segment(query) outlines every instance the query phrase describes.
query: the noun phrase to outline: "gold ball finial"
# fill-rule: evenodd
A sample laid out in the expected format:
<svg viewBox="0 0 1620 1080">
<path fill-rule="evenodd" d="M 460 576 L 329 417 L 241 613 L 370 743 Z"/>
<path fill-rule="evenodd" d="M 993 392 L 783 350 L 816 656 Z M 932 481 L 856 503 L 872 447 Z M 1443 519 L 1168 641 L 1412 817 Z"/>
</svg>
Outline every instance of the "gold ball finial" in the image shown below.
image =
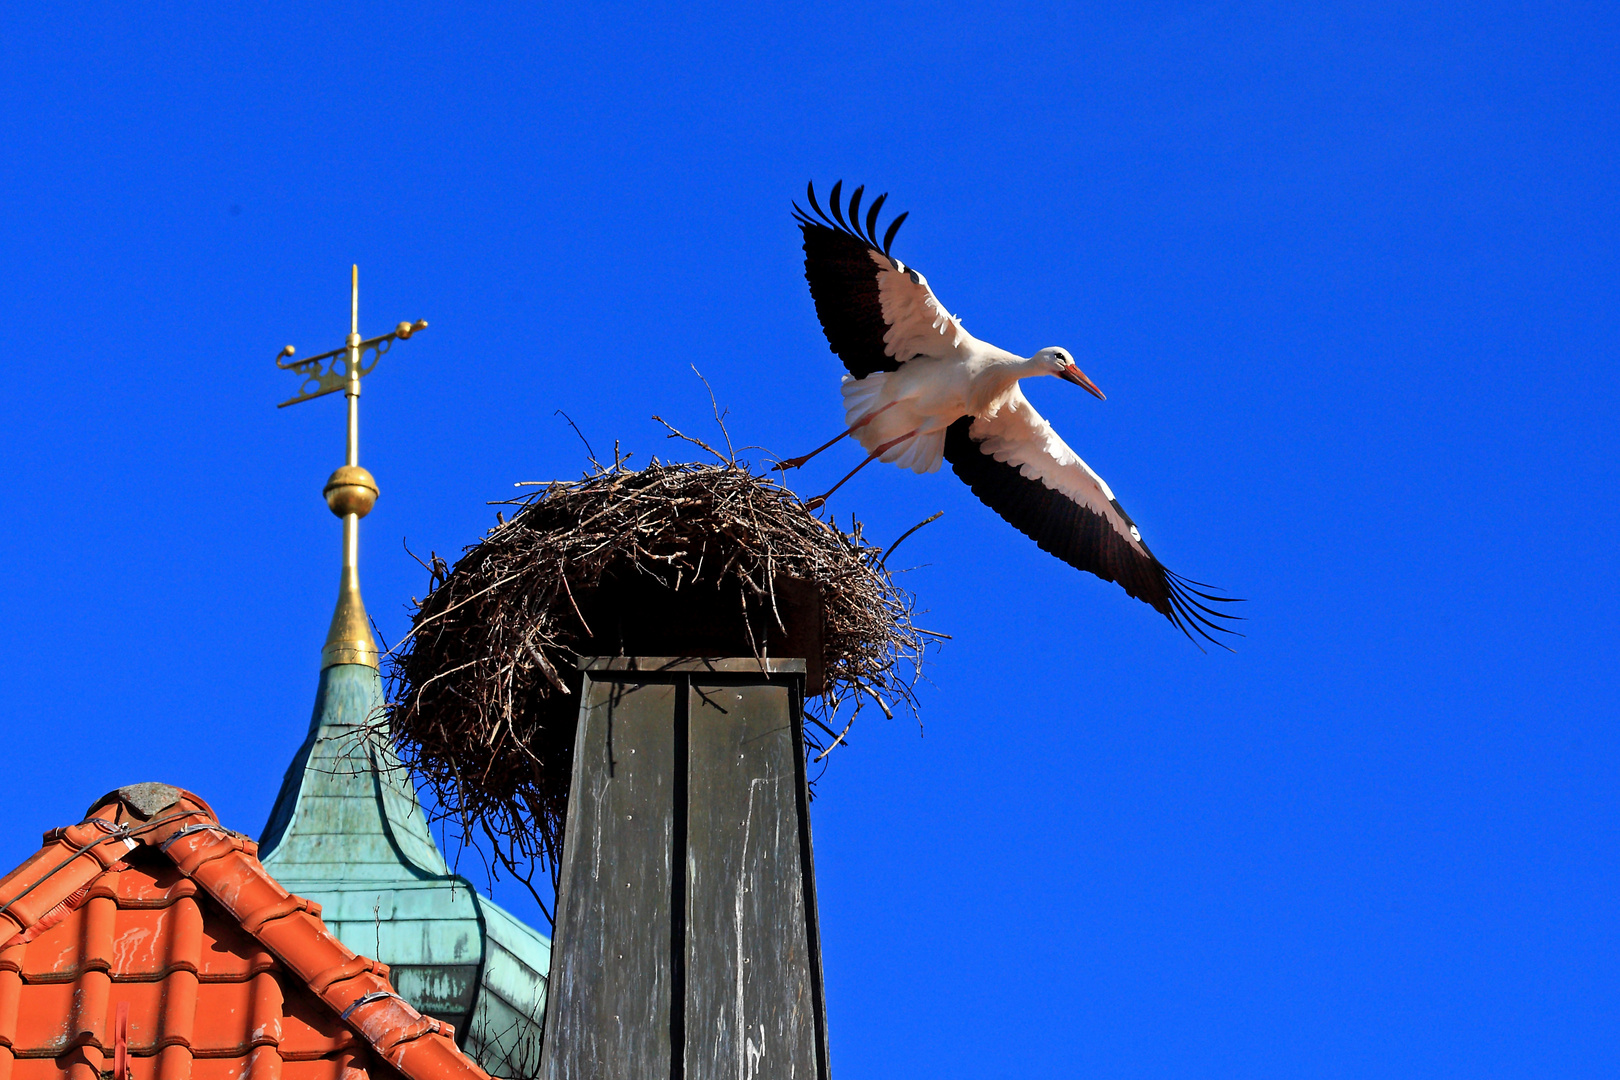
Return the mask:
<svg viewBox="0 0 1620 1080">
<path fill-rule="evenodd" d="M 323 490 L 323 494 L 332 512 L 340 518 L 353 513 L 363 518 L 372 510 L 379 493 L 374 477 L 365 468 L 345 465 L 332 473 Z"/>
</svg>

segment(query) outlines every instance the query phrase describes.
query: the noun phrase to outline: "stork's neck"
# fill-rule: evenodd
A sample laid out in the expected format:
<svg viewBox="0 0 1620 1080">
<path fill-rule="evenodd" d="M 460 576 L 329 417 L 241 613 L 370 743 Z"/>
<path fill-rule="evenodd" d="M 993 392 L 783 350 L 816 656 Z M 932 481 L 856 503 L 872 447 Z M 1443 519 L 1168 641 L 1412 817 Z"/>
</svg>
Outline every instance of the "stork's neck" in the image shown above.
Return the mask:
<svg viewBox="0 0 1620 1080">
<path fill-rule="evenodd" d="M 991 367 L 997 382 L 1002 384 L 1002 389 L 1009 388 L 1020 379 L 1052 373 L 1048 365 L 1034 358 L 1021 357 L 1003 350 L 996 350 L 1000 355 L 994 357 Z"/>
<path fill-rule="evenodd" d="M 1015 361 L 1018 368 L 1018 378 L 1022 378 L 1040 375 L 1047 375 L 1052 373 L 1052 369 L 1047 362 L 1036 357 L 1025 358 L 1021 357 Z"/>
<path fill-rule="evenodd" d="M 967 411 L 979 416 L 994 413 L 1021 379 L 1044 373 L 1044 365 L 993 346 L 988 346 L 981 351 L 969 368 L 972 373 L 966 403 Z"/>
</svg>

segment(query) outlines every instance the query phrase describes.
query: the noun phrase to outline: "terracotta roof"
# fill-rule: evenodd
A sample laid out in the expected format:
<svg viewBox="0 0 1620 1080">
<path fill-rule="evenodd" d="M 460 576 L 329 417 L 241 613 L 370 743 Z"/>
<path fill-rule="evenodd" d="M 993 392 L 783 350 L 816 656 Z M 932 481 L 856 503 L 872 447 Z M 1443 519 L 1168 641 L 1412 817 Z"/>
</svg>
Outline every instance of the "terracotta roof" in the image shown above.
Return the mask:
<svg viewBox="0 0 1620 1080">
<path fill-rule="evenodd" d="M 254 842 L 222 827 L 203 799 L 165 784 L 124 787 L 100 800 L 82 823 L 46 833 L 42 850 L 0 881 L 0 1080 L 93 1079 L 110 1070 L 118 1080 L 483 1080 L 487 1075 L 457 1049 L 449 1025 L 420 1014 L 395 994 L 386 967 L 345 947 L 321 922 L 319 905 L 289 894 L 263 869 Z"/>
</svg>

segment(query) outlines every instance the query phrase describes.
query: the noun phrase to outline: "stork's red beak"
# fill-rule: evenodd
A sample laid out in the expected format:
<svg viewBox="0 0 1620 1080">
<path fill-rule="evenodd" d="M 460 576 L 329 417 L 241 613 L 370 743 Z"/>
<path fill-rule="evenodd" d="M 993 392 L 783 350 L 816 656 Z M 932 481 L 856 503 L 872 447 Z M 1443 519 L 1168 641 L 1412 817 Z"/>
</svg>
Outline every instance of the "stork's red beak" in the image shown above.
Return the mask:
<svg viewBox="0 0 1620 1080">
<path fill-rule="evenodd" d="M 1076 366 L 1072 364 L 1059 373 L 1059 377 L 1081 387 L 1101 400 L 1106 400 L 1105 396 L 1095 384 Z"/>
</svg>

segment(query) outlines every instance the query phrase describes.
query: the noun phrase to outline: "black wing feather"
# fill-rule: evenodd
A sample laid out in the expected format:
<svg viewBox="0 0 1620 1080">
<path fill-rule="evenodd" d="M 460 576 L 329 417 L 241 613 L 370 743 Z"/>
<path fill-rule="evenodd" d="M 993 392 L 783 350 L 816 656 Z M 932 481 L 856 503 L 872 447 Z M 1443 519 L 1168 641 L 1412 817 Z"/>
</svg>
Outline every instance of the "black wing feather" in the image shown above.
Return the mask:
<svg viewBox="0 0 1620 1080">
<path fill-rule="evenodd" d="M 899 370 L 899 362 L 885 354 L 884 337 L 889 328 L 883 318 L 877 277 L 880 267 L 873 259 L 875 241 L 859 232 L 858 208 L 864 186 L 856 189 L 850 203 L 850 224 L 844 221 L 840 207 L 841 181 L 831 191 L 828 205 L 837 219 L 830 218 L 817 201 L 812 184 L 807 186 L 807 196 L 816 218 L 794 205 L 795 218 L 803 232 L 806 276 L 818 316 L 832 352 L 838 355 L 851 375 L 859 379 L 873 373 Z M 867 233 L 873 233 L 879 210 L 888 196 L 879 194 L 868 211 Z M 884 247 L 891 243 L 898 226 L 891 223 Z"/>
<path fill-rule="evenodd" d="M 882 207 L 887 197 L 887 193 L 879 195 L 868 210 L 866 222 L 866 231 L 867 237 L 876 247 L 876 238 L 875 226 Z"/>
<path fill-rule="evenodd" d="M 885 255 L 889 255 L 892 243 L 902 224 L 909 214 L 908 212 L 903 212 L 893 219 L 888 228 L 883 239 L 882 250 Z"/>
<path fill-rule="evenodd" d="M 807 182 L 807 198 L 809 203 L 817 215 L 821 217 L 825 220 L 826 216 L 823 212 L 816 198 L 813 186 L 813 181 Z M 796 204 L 794 210 L 798 210 Z"/>
<path fill-rule="evenodd" d="M 1223 619 L 1237 618 L 1210 609 L 1192 599 L 1183 580 L 1165 568 L 1142 544 L 1141 550 L 1119 533 L 1102 515 L 1038 481 L 1024 476 L 1016 465 L 999 461 L 981 450 L 969 433 L 974 417 L 964 416 L 947 428 L 943 453 L 955 472 L 984 503 L 1050 553 L 1077 568 L 1121 585 L 1129 595 L 1151 605 L 1193 640 L 1190 629 L 1218 645 L 1205 628 L 1231 634 L 1237 633 L 1209 620 L 1204 613 Z M 1195 594 L 1214 602 L 1231 603 L 1233 599 L 1201 593 Z"/>
</svg>

